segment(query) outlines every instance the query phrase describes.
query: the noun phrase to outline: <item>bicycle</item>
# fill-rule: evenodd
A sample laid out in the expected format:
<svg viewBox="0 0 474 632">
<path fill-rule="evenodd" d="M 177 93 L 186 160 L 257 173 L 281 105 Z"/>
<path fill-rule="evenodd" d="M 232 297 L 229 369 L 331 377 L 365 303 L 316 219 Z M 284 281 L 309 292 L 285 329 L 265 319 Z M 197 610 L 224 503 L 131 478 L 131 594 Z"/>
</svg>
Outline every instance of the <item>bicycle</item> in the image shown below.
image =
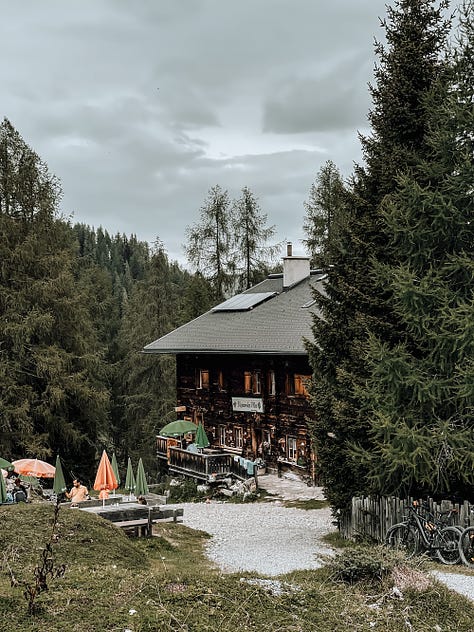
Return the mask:
<svg viewBox="0 0 474 632">
<path fill-rule="evenodd" d="M 387 532 L 385 542 L 387 546 L 401 550 L 409 557 L 425 552 L 435 555 L 444 565 L 453 565 L 459 563 L 461 558 L 458 545 L 462 530 L 454 526 L 445 526 L 447 521 L 451 520 L 456 511 L 443 512 L 436 517 L 425 509 L 425 515 L 420 513 L 419 506 L 416 502 L 408 508 L 408 516 L 404 521 L 391 526 Z"/>
<path fill-rule="evenodd" d="M 474 568 L 474 526 L 469 526 L 463 530 L 460 537 L 458 546 L 459 550 L 460 557 L 463 564 L 471 568 Z M 471 513 L 474 513 L 474 508 L 471 508 Z"/>
</svg>

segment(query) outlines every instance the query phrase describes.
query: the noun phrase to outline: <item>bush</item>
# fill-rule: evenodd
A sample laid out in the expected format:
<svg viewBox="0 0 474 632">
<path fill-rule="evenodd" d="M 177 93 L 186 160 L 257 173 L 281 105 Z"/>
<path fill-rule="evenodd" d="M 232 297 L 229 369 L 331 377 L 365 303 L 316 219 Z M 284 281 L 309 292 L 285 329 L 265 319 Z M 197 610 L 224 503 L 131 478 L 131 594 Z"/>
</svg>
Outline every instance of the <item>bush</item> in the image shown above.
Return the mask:
<svg viewBox="0 0 474 632">
<path fill-rule="evenodd" d="M 397 554 L 382 547 L 375 547 L 371 548 L 361 547 L 356 547 L 345 550 L 328 563 L 328 568 L 334 581 L 352 584 L 362 581 L 379 582 L 390 573 L 400 560 Z"/>
</svg>

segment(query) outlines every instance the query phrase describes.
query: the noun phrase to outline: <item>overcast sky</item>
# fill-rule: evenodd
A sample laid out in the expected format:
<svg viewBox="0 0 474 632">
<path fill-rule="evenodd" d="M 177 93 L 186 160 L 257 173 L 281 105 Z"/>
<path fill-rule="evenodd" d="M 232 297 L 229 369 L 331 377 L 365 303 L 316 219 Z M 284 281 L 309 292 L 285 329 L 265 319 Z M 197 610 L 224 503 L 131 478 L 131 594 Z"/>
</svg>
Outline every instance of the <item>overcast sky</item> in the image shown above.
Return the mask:
<svg viewBox="0 0 474 632">
<path fill-rule="evenodd" d="M 345 177 L 351 173 L 354 161 L 362 160 L 357 132 L 366 130 L 370 98 L 366 84 L 373 79 L 373 40 L 384 36 L 378 19 L 386 14 L 384 0 L 84 0 L 78 3 L 61 0 L 1 0 L 0 49 L 1 118 L 6 116 L 62 183 L 64 194 L 62 209 L 72 220 L 137 237 L 152 243 L 159 237 L 171 258 L 184 262 L 185 227 L 199 220 L 199 211 L 210 187 L 219 184 L 234 200 L 247 185 L 278 232 L 274 241 L 293 241 L 295 254 L 303 254 L 303 205 L 318 169 L 331 158 Z"/>
</svg>

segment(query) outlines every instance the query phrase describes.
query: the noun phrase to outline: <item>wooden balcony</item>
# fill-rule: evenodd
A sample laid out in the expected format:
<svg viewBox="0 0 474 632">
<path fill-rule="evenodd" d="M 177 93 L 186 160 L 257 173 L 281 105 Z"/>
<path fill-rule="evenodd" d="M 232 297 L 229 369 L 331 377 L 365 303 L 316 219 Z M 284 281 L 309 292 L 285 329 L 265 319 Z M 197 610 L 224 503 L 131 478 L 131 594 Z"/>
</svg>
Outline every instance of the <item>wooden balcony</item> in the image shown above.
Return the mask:
<svg viewBox="0 0 474 632">
<path fill-rule="evenodd" d="M 234 460 L 234 455 L 229 453 L 222 453 L 221 451 L 213 449 L 205 449 L 201 452 L 192 452 L 178 447 L 179 441 L 159 436 L 157 438 L 157 455 L 159 459 L 166 461 L 169 472 L 191 477 L 206 482 L 214 482 L 230 476 L 233 476 L 243 480 L 249 477 L 247 470 Z"/>
</svg>

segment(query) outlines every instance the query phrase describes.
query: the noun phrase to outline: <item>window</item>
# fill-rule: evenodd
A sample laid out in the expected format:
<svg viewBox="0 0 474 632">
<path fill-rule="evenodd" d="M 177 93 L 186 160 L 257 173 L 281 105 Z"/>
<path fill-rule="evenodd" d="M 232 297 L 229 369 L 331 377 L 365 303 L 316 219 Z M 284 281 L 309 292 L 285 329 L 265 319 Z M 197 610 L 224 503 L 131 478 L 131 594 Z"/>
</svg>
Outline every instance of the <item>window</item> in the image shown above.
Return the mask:
<svg viewBox="0 0 474 632">
<path fill-rule="evenodd" d="M 245 393 L 261 394 L 261 375 L 260 371 L 255 371 L 251 372 L 247 370 L 244 374 L 244 389 Z"/>
<path fill-rule="evenodd" d="M 300 374 L 293 374 L 295 375 L 288 374 L 286 378 L 286 394 L 292 396 L 309 397 L 308 387 L 311 380 L 311 376 L 304 375 Z"/>
<path fill-rule="evenodd" d="M 268 384 L 267 382 L 268 395 L 271 396 L 275 396 L 276 394 L 276 389 L 275 372 L 272 370 L 268 372 L 267 378 Z"/>
<path fill-rule="evenodd" d="M 242 449 L 243 447 L 243 431 L 242 427 L 235 427 L 234 431 L 235 443 L 236 448 Z"/>
<path fill-rule="evenodd" d="M 224 379 L 224 375 L 222 370 L 218 370 L 217 381 L 218 389 L 219 391 L 223 391 L 226 390 L 226 387 Z"/>
<path fill-rule="evenodd" d="M 311 378 L 311 376 L 304 375 L 298 374 L 294 374 L 294 382 L 295 386 L 294 389 L 294 394 L 300 396 L 309 397 L 308 389 Z"/>
<path fill-rule="evenodd" d="M 287 437 L 287 457 L 289 461 L 293 461 L 296 462 L 297 456 L 297 442 L 295 437 Z"/>
<path fill-rule="evenodd" d="M 226 445 L 226 427 L 222 425 L 221 424 L 218 428 L 218 437 L 219 445 L 224 446 Z"/>
<path fill-rule="evenodd" d="M 207 369 L 201 369 L 198 371 L 197 380 L 197 388 L 200 389 L 204 389 L 208 390 L 209 388 L 209 370 Z"/>
</svg>

